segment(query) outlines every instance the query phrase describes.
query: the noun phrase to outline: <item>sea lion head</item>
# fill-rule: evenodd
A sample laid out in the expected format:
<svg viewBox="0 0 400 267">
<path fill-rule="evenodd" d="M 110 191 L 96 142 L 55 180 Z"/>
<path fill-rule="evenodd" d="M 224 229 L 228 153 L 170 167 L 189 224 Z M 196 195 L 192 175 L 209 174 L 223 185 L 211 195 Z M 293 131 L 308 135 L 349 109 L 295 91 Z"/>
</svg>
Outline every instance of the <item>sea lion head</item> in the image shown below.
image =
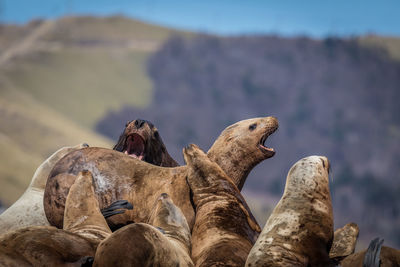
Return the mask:
<svg viewBox="0 0 400 267">
<path fill-rule="evenodd" d="M 264 145 L 268 137 L 278 129 L 278 120 L 274 117 L 259 117 L 240 121 L 226 128 L 221 134 L 210 149 L 207 154 L 210 159 L 215 162 L 221 167 L 240 189 L 242 188 L 247 177 L 252 168 L 262 161 L 275 155 L 275 150 Z"/>
<path fill-rule="evenodd" d="M 162 140 L 157 128 L 149 121 L 140 119 L 138 119 L 127 122 L 124 130 L 120 136 L 118 141 L 113 149 L 135 158 L 142 160 L 155 165 L 167 167 L 173 167 L 178 166 L 177 162 L 172 159 L 168 153 L 165 145 Z"/>
<path fill-rule="evenodd" d="M 289 171 L 287 178 L 285 192 L 291 193 L 294 192 L 307 192 L 315 194 L 318 192 L 330 196 L 329 189 L 329 183 L 330 163 L 328 159 L 324 156 L 309 156 L 298 161 L 293 165 Z"/>
</svg>

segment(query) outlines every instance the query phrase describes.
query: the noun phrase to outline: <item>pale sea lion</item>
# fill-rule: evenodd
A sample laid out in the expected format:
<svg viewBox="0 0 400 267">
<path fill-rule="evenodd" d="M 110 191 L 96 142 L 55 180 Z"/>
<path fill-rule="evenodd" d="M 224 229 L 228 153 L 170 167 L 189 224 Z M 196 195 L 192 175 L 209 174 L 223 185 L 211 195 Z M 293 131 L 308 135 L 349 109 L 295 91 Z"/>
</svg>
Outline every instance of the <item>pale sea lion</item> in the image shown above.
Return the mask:
<svg viewBox="0 0 400 267">
<path fill-rule="evenodd" d="M 377 238 L 370 242 L 368 249 L 348 256 L 341 262 L 341 267 L 389 267 L 400 266 L 400 250 L 384 246 L 382 246 L 383 242 L 383 239 Z"/>
<path fill-rule="evenodd" d="M 247 256 L 255 242 L 261 230 L 237 187 L 229 177 L 224 172 L 219 165 L 209 159 L 206 154 L 195 145 L 190 145 L 184 149 L 184 157 L 189 170 L 187 180 L 190 187 L 193 193 L 193 200 L 196 210 L 196 214 L 195 221 L 192 233 L 192 256 L 195 266 L 244 266 Z"/>
<path fill-rule="evenodd" d="M 169 154 L 164 143 L 163 142 L 157 128 L 150 122 L 142 119 L 137 119 L 126 123 L 124 131 L 121 134 L 117 143 L 113 149 L 124 153 L 128 155 L 158 166 L 167 167 L 175 167 L 179 165 Z"/>
<path fill-rule="evenodd" d="M 190 256 L 190 249 L 191 243 L 190 230 L 186 220 L 180 209 L 174 205 L 168 195 L 164 193 L 158 199 L 150 217 L 149 224 L 141 223 L 133 224 L 123 227 L 101 242 L 97 249 L 94 261 L 94 266 L 163 266 L 167 267 L 172 266 L 194 266 Z"/>
<path fill-rule="evenodd" d="M 246 266 L 275 266 L 279 267 L 288 266 L 328 266 L 332 265 L 331 261 L 328 254 L 333 240 L 333 217 L 330 193 L 329 188 L 329 160 L 325 157 L 315 156 L 312 156 L 299 160 L 290 170 L 287 177 L 285 189 L 282 197 L 267 221 L 265 226 L 249 255 L 246 262 Z"/>
<path fill-rule="evenodd" d="M 114 216 L 106 221 L 111 225 L 123 225 L 133 222 L 147 222 L 154 202 L 161 193 L 167 193 L 175 204 L 181 209 L 187 220 L 191 229 L 194 223 L 194 210 L 191 202 L 190 191 L 186 181 L 187 171 L 186 166 L 167 168 L 155 166 L 118 152 L 101 148 L 84 148 L 69 154 L 57 163 L 50 174 L 46 186 L 44 198 L 44 205 L 47 218 L 51 224 L 61 228 L 62 226 L 66 195 L 78 172 L 88 170 L 93 173 L 96 192 L 101 209 L 120 199 L 126 199 L 135 206 L 135 212 L 128 211 L 123 214 Z M 208 155 L 210 160 L 221 164 L 224 172 L 238 185 L 243 185 L 251 169 L 259 162 L 273 156 L 275 152 L 271 149 L 264 146 L 265 139 L 278 128 L 278 121 L 273 117 L 266 117 L 241 121 L 229 127 L 220 135 L 211 148 Z"/>
<path fill-rule="evenodd" d="M 344 227 L 337 229 L 334 233 L 334 237 L 333 241 L 332 246 L 329 253 L 329 257 L 334 260 L 338 263 L 346 257 L 354 253 L 355 248 L 357 243 L 357 239 L 359 234 L 359 228 L 357 224 L 353 223 L 347 223 Z"/>
<path fill-rule="evenodd" d="M 112 233 L 101 213 L 94 192 L 92 180 L 92 175 L 88 172 L 82 172 L 78 174 L 75 182 L 71 187 L 67 199 L 64 220 L 64 228 L 63 230 L 50 226 L 32 226 L 16 230 L 3 235 L 0 239 L 0 266 L 80 266 L 94 256 L 96 248 L 103 239 Z"/>
<path fill-rule="evenodd" d="M 11 206 L 0 215 L 0 228 L 1 234 L 24 227 L 38 225 L 50 225 L 45 215 L 43 204 L 43 196 L 48 176 L 54 165 L 58 161 L 67 154 L 72 151 L 89 146 L 86 144 L 81 144 L 74 147 L 64 147 L 55 152 L 38 167 L 33 176 L 30 184 L 22 196 Z"/>
</svg>

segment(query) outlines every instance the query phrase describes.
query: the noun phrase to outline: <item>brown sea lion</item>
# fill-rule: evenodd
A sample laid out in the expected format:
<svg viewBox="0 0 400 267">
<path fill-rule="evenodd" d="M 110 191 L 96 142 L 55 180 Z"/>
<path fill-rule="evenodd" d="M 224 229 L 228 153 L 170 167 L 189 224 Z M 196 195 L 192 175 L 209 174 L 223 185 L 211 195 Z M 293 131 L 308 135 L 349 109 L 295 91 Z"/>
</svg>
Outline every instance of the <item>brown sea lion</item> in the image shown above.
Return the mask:
<svg viewBox="0 0 400 267">
<path fill-rule="evenodd" d="M 48 158 L 38 167 L 33 176 L 30 184 L 22 196 L 11 206 L 0 215 L 0 235 L 10 231 L 30 226 L 49 225 L 44 211 L 43 202 L 43 196 L 48 176 L 54 165 L 58 161 L 63 157 L 70 152 L 82 148 L 89 146 L 86 144 L 82 144 L 72 147 L 63 147 L 57 151 Z"/>
<path fill-rule="evenodd" d="M 384 246 L 382 246 L 383 242 L 383 239 L 377 238 L 370 242 L 368 249 L 348 256 L 341 263 L 341 267 L 389 267 L 400 266 L 400 250 Z"/>
<path fill-rule="evenodd" d="M 297 162 L 290 170 L 287 177 L 285 189 L 282 197 L 267 221 L 265 226 L 249 255 L 246 262 L 246 266 L 274 266 L 278 267 L 289 266 L 331 266 L 332 264 L 328 254 L 333 240 L 333 217 L 330 193 L 329 188 L 329 162 L 326 157 L 314 156 L 310 156 Z"/>
<path fill-rule="evenodd" d="M 196 216 L 192 234 L 192 256 L 195 266 L 244 266 L 247 256 L 255 242 L 261 230 L 237 187 L 229 177 L 224 172 L 219 165 L 209 159 L 206 154 L 195 145 L 190 145 L 184 149 L 184 157 L 189 170 L 187 178 L 188 183 L 193 193 L 193 200 L 196 210 Z"/>
<path fill-rule="evenodd" d="M 338 263 L 346 257 L 354 253 L 355 248 L 357 243 L 357 239 L 359 234 L 359 228 L 357 224 L 353 223 L 347 223 L 344 227 L 337 229 L 334 233 L 334 237 L 333 241 L 332 246 L 329 253 L 329 257 L 334 260 Z"/>
<path fill-rule="evenodd" d="M 167 194 L 163 193 L 158 199 L 150 217 L 149 224 L 141 223 L 133 224 L 123 227 L 101 242 L 96 252 L 93 266 L 163 266 L 167 267 L 172 266 L 194 266 L 190 256 L 190 252 L 191 240 L 189 227 L 183 214 L 179 208 L 175 206 Z"/>
<path fill-rule="evenodd" d="M 85 148 L 69 154 L 57 163 L 50 174 L 47 182 L 44 200 L 44 205 L 47 218 L 51 224 L 61 228 L 62 226 L 66 195 L 78 172 L 88 170 L 92 172 L 95 180 L 95 188 L 101 209 L 120 199 L 129 200 L 135 207 L 135 212 L 128 211 L 123 214 L 114 216 L 106 221 L 112 226 L 127 224 L 131 222 L 147 222 L 154 202 L 161 193 L 167 193 L 176 205 L 181 209 L 187 220 L 191 229 L 194 223 L 194 210 L 191 202 L 190 191 L 186 181 L 187 171 L 186 166 L 170 168 L 166 168 L 155 166 L 118 152 L 101 148 Z M 257 118 L 241 121 L 229 127 L 223 131 L 209 151 L 208 156 L 210 160 L 219 163 L 226 174 L 232 178 L 236 185 L 243 185 L 251 169 L 259 162 L 273 156 L 275 152 L 271 149 L 264 146 L 265 139 L 278 128 L 278 122 L 273 116 L 263 118 Z M 237 164 L 227 164 L 231 161 Z"/>
<path fill-rule="evenodd" d="M 80 266 L 90 258 L 94 256 L 97 245 L 105 238 L 112 233 L 108 226 L 100 211 L 97 199 L 94 194 L 94 190 L 92 180 L 92 175 L 88 172 L 82 172 L 77 175 L 75 183 L 71 187 L 67 199 L 64 220 L 64 228 L 63 230 L 50 226 L 33 226 L 20 229 L 7 233 L 0 238 L 0 266 Z"/>
<path fill-rule="evenodd" d="M 124 131 L 121 134 L 117 143 L 113 149 L 124 153 L 128 155 L 158 166 L 167 167 L 175 167 L 179 165 L 169 154 L 156 127 L 151 122 L 141 119 L 137 119 L 126 123 Z"/>
</svg>

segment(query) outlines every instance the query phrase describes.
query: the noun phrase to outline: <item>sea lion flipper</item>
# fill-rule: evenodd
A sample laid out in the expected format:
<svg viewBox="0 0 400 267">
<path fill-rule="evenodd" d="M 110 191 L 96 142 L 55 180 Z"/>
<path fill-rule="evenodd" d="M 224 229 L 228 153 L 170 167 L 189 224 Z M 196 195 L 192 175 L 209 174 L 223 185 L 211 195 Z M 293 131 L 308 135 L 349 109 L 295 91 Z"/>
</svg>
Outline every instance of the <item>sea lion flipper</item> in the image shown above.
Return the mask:
<svg viewBox="0 0 400 267">
<path fill-rule="evenodd" d="M 92 173 L 88 171 L 81 171 L 78 175 L 74 183 L 71 187 L 67 196 L 64 216 L 63 229 L 80 235 L 86 237 L 96 245 L 102 240 L 107 237 L 112 233 L 105 219 L 100 211 L 99 204 L 94 191 Z"/>
<path fill-rule="evenodd" d="M 380 265 L 380 254 L 382 245 L 384 241 L 384 239 L 382 239 L 378 237 L 378 238 L 373 239 L 370 243 L 367 251 L 364 258 L 363 267 L 379 267 Z"/>
<path fill-rule="evenodd" d="M 117 214 L 121 214 L 125 212 L 125 210 L 123 209 L 131 210 L 133 209 L 133 205 L 129 202 L 126 200 L 120 200 L 113 202 L 110 206 L 101 210 L 102 215 L 103 213 L 104 218 L 107 218 Z"/>
</svg>

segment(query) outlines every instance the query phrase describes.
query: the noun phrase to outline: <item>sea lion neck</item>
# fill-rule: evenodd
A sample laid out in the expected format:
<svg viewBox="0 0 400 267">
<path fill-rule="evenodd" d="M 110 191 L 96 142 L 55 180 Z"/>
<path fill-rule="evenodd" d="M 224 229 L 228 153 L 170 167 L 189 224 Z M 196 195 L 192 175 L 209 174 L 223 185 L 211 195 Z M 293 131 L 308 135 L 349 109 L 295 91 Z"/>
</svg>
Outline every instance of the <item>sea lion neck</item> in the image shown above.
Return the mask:
<svg viewBox="0 0 400 267">
<path fill-rule="evenodd" d="M 207 154 L 210 159 L 218 164 L 226 174 L 230 177 L 240 191 L 241 190 L 245 182 L 248 175 L 254 167 L 262 161 L 273 156 L 276 153 L 274 149 L 265 146 L 265 142 L 269 136 L 277 130 L 278 126 L 278 120 L 274 117 L 261 117 L 240 121 L 226 128 L 217 139 L 209 150 Z"/>
</svg>

